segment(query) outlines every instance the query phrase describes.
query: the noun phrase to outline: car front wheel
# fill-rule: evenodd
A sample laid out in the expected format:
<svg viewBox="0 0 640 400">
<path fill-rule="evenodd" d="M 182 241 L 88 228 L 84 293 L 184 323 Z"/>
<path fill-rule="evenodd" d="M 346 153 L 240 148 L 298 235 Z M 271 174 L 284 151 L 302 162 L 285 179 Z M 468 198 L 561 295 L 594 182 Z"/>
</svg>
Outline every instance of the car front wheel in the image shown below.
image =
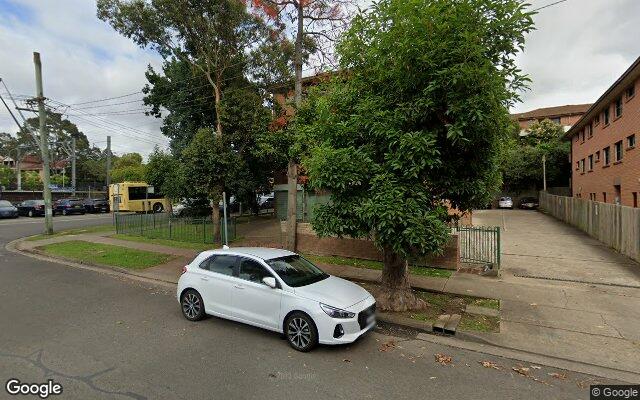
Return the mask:
<svg viewBox="0 0 640 400">
<path fill-rule="evenodd" d="M 307 314 L 300 312 L 294 312 L 289 316 L 285 322 L 285 335 L 290 345 L 296 350 L 303 352 L 307 352 L 313 349 L 318 343 L 318 336 L 317 329 L 314 322 Z"/>
<path fill-rule="evenodd" d="M 192 289 L 189 289 L 183 293 L 181 300 L 181 307 L 183 314 L 185 318 L 191 321 L 198 321 L 204 318 L 205 314 L 204 309 L 204 304 L 202 298 L 198 292 Z"/>
</svg>

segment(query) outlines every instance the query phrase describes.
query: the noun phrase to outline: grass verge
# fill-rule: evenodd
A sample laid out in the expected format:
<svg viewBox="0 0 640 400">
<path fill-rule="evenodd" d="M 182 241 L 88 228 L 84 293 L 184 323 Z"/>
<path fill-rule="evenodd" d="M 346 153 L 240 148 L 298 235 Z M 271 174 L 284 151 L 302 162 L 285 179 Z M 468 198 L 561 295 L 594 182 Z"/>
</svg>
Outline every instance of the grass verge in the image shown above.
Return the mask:
<svg viewBox="0 0 640 400">
<path fill-rule="evenodd" d="M 42 240 L 54 237 L 69 235 L 73 235 L 89 233 L 97 233 L 104 232 L 115 231 L 115 227 L 110 224 L 106 225 L 99 225 L 81 228 L 72 229 L 64 230 L 56 232 L 52 235 L 39 234 L 39 235 L 32 236 L 26 239 L 28 241 L 33 241 Z"/>
<path fill-rule="evenodd" d="M 335 256 L 320 256 L 309 254 L 304 254 L 304 257 L 315 263 L 319 263 L 337 265 L 342 265 L 360 268 L 382 270 L 383 266 L 382 262 L 377 261 Z M 448 278 L 452 275 L 452 271 L 444 269 L 418 266 L 410 266 L 410 273 L 415 275 L 442 278 Z"/>
<path fill-rule="evenodd" d="M 130 241 L 137 242 L 161 245 L 170 247 L 190 249 L 201 251 L 209 250 L 217 247 L 212 244 L 201 243 L 181 241 L 158 238 L 151 238 L 140 236 L 121 234 L 115 234 L 110 236 L 111 238 Z"/>
<path fill-rule="evenodd" d="M 110 245 L 75 240 L 64 242 L 51 244 L 39 247 L 38 249 L 49 255 L 62 257 L 86 263 L 95 264 L 99 264 L 131 269 L 142 269 L 162 264 L 173 258 L 170 255 L 145 251 Z"/>
</svg>

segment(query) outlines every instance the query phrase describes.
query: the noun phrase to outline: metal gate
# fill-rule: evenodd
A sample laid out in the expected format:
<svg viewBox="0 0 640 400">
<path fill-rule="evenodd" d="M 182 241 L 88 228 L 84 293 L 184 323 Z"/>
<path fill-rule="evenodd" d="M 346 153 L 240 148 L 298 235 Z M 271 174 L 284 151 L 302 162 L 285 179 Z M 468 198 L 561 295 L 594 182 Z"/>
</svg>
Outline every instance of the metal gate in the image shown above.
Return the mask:
<svg viewBox="0 0 640 400">
<path fill-rule="evenodd" d="M 459 239 L 460 259 L 461 263 L 480 264 L 485 265 L 492 269 L 500 267 L 500 227 L 461 226 L 454 228 L 454 233 L 458 234 Z"/>
</svg>

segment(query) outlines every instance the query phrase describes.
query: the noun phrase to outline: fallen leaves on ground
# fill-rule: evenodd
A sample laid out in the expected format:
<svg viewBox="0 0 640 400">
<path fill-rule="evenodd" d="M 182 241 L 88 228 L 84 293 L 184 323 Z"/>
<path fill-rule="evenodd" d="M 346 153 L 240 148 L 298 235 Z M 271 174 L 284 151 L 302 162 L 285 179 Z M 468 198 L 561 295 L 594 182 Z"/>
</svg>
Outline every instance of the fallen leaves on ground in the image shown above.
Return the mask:
<svg viewBox="0 0 640 400">
<path fill-rule="evenodd" d="M 513 370 L 521 375 L 526 376 L 527 376 L 528 378 L 530 369 L 526 367 L 512 367 Z"/>
<path fill-rule="evenodd" d="M 343 359 L 343 362 L 350 363 L 351 363 L 351 360 L 349 359 Z"/>
<path fill-rule="evenodd" d="M 531 368 L 526 367 L 522 366 L 517 366 L 519 367 L 512 367 L 512 370 L 516 372 L 520 375 L 537 382 L 547 385 L 549 385 L 550 384 L 545 381 L 540 379 L 530 374 L 530 372 Z M 533 368 L 536 369 L 540 369 L 540 367 L 536 367 L 538 368 Z"/>
<path fill-rule="evenodd" d="M 567 375 L 562 373 L 552 372 L 554 373 L 548 373 L 548 375 L 554 378 L 562 380 L 566 380 L 567 379 Z"/>
<path fill-rule="evenodd" d="M 490 361 L 482 361 L 478 362 L 484 367 L 486 368 L 490 368 L 498 370 L 502 370 L 500 369 L 502 368 L 495 363 Z"/>
<path fill-rule="evenodd" d="M 379 351 L 382 352 L 386 352 L 392 350 L 396 347 L 396 345 L 395 341 L 391 340 L 381 344 L 379 347 Z"/>
<path fill-rule="evenodd" d="M 437 353 L 433 356 L 435 356 L 435 361 L 441 364 L 442 365 L 447 365 L 451 363 L 452 361 L 452 357 L 441 353 Z"/>
</svg>

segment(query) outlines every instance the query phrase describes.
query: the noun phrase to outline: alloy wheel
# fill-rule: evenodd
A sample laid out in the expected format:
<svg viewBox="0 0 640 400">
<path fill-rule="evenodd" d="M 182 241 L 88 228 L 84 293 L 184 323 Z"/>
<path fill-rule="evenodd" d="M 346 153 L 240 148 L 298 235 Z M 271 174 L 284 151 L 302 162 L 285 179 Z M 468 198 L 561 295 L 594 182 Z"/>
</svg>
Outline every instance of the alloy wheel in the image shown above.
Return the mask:
<svg viewBox="0 0 640 400">
<path fill-rule="evenodd" d="M 311 329 L 308 323 L 303 318 L 297 317 L 290 320 L 288 325 L 287 332 L 290 342 L 297 348 L 302 349 L 309 345 L 311 341 Z"/>
<path fill-rule="evenodd" d="M 199 315 L 201 308 L 201 304 L 199 298 L 193 293 L 187 293 L 183 299 L 182 306 L 184 314 L 190 319 L 195 319 Z"/>
</svg>

